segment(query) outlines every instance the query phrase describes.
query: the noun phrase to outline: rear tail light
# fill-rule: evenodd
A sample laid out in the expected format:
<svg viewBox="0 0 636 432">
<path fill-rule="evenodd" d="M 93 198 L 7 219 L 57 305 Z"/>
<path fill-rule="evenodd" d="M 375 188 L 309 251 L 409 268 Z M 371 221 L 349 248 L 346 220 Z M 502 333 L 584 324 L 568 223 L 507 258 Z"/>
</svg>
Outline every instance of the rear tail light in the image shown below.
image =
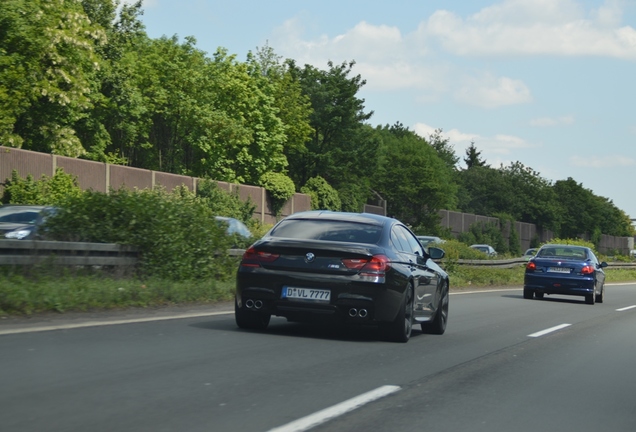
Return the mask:
<svg viewBox="0 0 636 432">
<path fill-rule="evenodd" d="M 526 270 L 531 271 L 535 271 L 536 269 L 536 263 L 531 261 L 526 266 Z"/>
<path fill-rule="evenodd" d="M 588 275 L 594 273 L 594 269 L 592 266 L 586 265 L 584 266 L 583 266 L 581 270 L 581 274 L 586 275 Z"/>
<path fill-rule="evenodd" d="M 261 263 L 269 263 L 274 261 L 281 255 L 263 251 L 258 251 L 252 246 L 246 250 L 242 257 L 241 266 L 246 267 L 260 267 Z"/>
<path fill-rule="evenodd" d="M 375 255 L 366 263 L 362 269 L 362 272 L 369 273 L 373 273 L 375 274 L 380 273 L 384 274 L 389 268 L 389 260 L 387 256 L 381 255 Z"/>
<path fill-rule="evenodd" d="M 364 258 L 362 259 L 342 259 L 342 263 L 344 264 L 347 269 L 352 269 L 359 270 L 363 268 L 369 261 L 369 259 Z"/>
<path fill-rule="evenodd" d="M 384 255 L 374 255 L 371 259 L 367 261 L 361 269 L 359 275 L 363 280 L 371 282 L 381 283 L 385 282 L 386 273 L 390 268 L 390 262 L 389 258 Z"/>
</svg>

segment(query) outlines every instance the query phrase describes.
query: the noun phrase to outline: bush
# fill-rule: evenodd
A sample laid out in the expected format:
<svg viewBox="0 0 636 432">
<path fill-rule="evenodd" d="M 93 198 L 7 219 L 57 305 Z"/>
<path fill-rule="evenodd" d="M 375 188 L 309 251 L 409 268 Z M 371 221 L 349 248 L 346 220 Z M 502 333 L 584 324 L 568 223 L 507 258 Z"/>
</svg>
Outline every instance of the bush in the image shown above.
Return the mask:
<svg viewBox="0 0 636 432">
<path fill-rule="evenodd" d="M 499 254 L 504 254 L 509 252 L 509 247 L 498 225 L 494 223 L 488 223 L 478 222 L 470 226 L 469 231 L 459 234 L 458 239 L 463 242 L 469 245 L 476 244 L 488 244 L 494 247 Z"/>
<path fill-rule="evenodd" d="M 281 212 L 284 205 L 295 193 L 295 186 L 291 178 L 282 173 L 268 172 L 263 175 L 260 180 L 260 186 L 267 190 L 270 196 L 272 202 L 273 212 L 278 216 Z"/>
<path fill-rule="evenodd" d="M 327 210 L 340 211 L 342 204 L 338 192 L 323 178 L 319 176 L 309 179 L 300 191 L 310 196 L 311 198 L 311 206 L 312 210 Z"/>
<path fill-rule="evenodd" d="M 575 245 L 582 246 L 590 248 L 598 258 L 600 255 L 593 243 L 585 240 L 576 238 L 577 239 L 568 239 L 554 238 L 550 240 L 539 245 L 542 246 L 545 244 L 554 244 Z"/>
<path fill-rule="evenodd" d="M 55 173 L 51 178 L 44 175 L 38 180 L 34 180 L 33 176 L 29 174 L 25 179 L 21 178 L 16 170 L 12 171 L 11 179 L 7 179 L 1 201 L 5 204 L 55 205 L 58 205 L 60 201 L 69 196 L 78 196 L 82 194 L 82 191 L 78 184 L 77 177 L 65 173 L 62 168 L 57 168 Z"/>
<path fill-rule="evenodd" d="M 253 214 L 256 207 L 250 199 L 246 201 L 242 201 L 237 192 L 229 193 L 220 188 L 215 180 L 208 179 L 204 179 L 197 183 L 197 191 L 196 195 L 205 202 L 208 206 L 216 215 L 230 217 L 240 220 L 247 224 L 252 220 Z"/>
<path fill-rule="evenodd" d="M 484 254 L 470 247 L 465 243 L 455 239 L 451 239 L 444 242 L 433 246 L 438 247 L 445 251 L 444 266 L 445 270 L 449 272 L 455 270 L 459 267 L 462 267 L 457 264 L 457 260 L 462 259 L 468 259 L 479 260 L 484 259 Z"/>
<path fill-rule="evenodd" d="M 216 223 L 215 215 L 205 200 L 198 199 L 194 194 L 183 188 L 169 194 L 162 189 L 135 191 L 122 189 L 106 194 L 87 190 L 79 196 L 69 196 L 60 203 L 61 210 L 47 220 L 46 225 L 51 236 L 58 240 L 114 243 L 134 245 L 139 250 L 141 275 L 145 277 L 151 276 L 172 280 L 185 280 L 228 277 L 229 268 L 227 250 L 231 245 L 223 227 Z"/>
</svg>

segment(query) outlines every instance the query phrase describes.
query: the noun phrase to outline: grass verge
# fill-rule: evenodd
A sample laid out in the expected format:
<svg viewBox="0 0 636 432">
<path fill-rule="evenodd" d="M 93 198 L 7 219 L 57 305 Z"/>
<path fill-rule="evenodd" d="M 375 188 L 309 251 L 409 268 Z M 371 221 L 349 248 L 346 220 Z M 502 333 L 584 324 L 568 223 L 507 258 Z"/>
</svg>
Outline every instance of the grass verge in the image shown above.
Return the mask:
<svg viewBox="0 0 636 432">
<path fill-rule="evenodd" d="M 5 271 L 0 274 L 0 315 L 27 315 L 43 312 L 58 311 L 56 312 L 102 310 L 136 307 L 151 307 L 167 305 L 195 303 L 211 303 L 232 300 L 234 291 L 234 281 L 203 280 L 178 282 L 157 279 L 143 280 L 109 277 L 102 274 L 39 274 Z M 523 286 L 523 266 L 511 269 L 489 269 L 463 266 L 456 266 L 450 274 L 451 290 L 459 290 L 469 288 L 492 288 L 508 286 Z M 606 273 L 606 282 L 611 283 L 636 281 L 636 270 L 608 269 Z"/>
<path fill-rule="evenodd" d="M 28 315 L 40 312 L 53 311 L 58 312 L 100 310 L 135 307 L 149 307 L 174 304 L 201 303 L 211 303 L 233 299 L 234 281 L 200 280 L 196 281 L 178 282 L 162 280 L 150 280 L 118 279 L 94 275 L 69 275 L 58 277 L 47 276 L 37 277 L 27 277 L 13 274 L 0 276 L 0 315 L 24 314 Z"/>
</svg>

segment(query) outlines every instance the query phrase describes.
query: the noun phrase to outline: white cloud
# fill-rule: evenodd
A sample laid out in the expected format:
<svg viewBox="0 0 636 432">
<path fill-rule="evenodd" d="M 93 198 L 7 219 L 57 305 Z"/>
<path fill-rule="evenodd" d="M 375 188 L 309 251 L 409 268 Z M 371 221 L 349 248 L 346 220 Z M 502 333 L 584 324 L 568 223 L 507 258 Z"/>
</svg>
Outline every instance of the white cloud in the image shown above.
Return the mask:
<svg viewBox="0 0 636 432">
<path fill-rule="evenodd" d="M 143 0 L 142 7 L 144 9 L 146 9 L 152 7 L 158 6 L 160 0 Z M 135 4 L 138 0 L 122 0 L 120 6 L 124 4 L 131 5 Z"/>
<path fill-rule="evenodd" d="M 450 53 L 462 56 L 516 56 L 520 58 L 536 55 L 575 56 L 600 56 L 636 59 L 636 28 L 621 24 L 624 0 L 608 0 L 599 8 L 586 10 L 580 2 L 573 0 L 503 0 L 472 15 L 463 17 L 447 10 L 439 10 L 425 20 L 412 33 L 403 33 L 397 26 L 377 25 L 364 21 L 337 35 L 324 34 L 309 38 L 304 37 L 306 23 L 311 19 L 302 15 L 286 21 L 274 31 L 269 43 L 284 57 L 295 59 L 299 65 L 310 64 L 324 70 L 329 60 L 337 64 L 355 59 L 354 73 L 359 74 L 366 80 L 365 91 L 391 91 L 412 89 L 413 100 L 424 104 L 450 97 L 462 103 L 489 109 L 533 102 L 532 92 L 526 83 L 517 77 L 497 73 L 492 71 L 468 70 L 444 54 Z M 568 118 L 550 119 L 535 119 L 530 123 L 535 126 L 570 124 Z"/>
<path fill-rule="evenodd" d="M 418 30 L 438 39 L 446 50 L 458 55 L 467 56 L 538 55 L 593 56 L 615 57 L 629 59 L 636 59 L 636 29 L 631 26 L 619 27 L 622 14 L 621 1 L 608 1 L 599 9 L 591 12 L 591 18 L 586 17 L 583 9 L 573 0 L 506 0 L 500 3 L 483 9 L 465 20 L 449 11 L 436 11 L 425 24 Z"/>
<path fill-rule="evenodd" d="M 624 3 L 624 0 L 609 0 L 598 9 L 592 12 L 593 18 L 602 26 L 610 27 L 614 27 L 620 25 L 622 17 L 622 7 Z"/>
<path fill-rule="evenodd" d="M 608 168 L 627 167 L 636 166 L 636 160 L 632 158 L 621 155 L 608 155 L 601 157 L 593 157 L 573 156 L 569 158 L 570 162 L 573 166 L 585 168 Z"/>
<path fill-rule="evenodd" d="M 461 102 L 486 108 L 495 108 L 501 106 L 532 102 L 532 97 L 528 88 L 522 81 L 513 79 L 506 77 L 495 77 L 488 74 L 478 78 L 472 77 L 466 79 L 464 84 L 455 93 L 455 98 Z"/>
<path fill-rule="evenodd" d="M 285 21 L 283 25 L 275 30 L 270 45 L 274 47 L 286 57 L 293 58 L 301 65 L 308 64 L 324 69 L 330 60 L 336 64 L 346 61 L 355 60 L 354 74 L 359 74 L 367 81 L 366 90 L 375 91 L 389 91 L 409 88 L 423 90 L 437 94 L 448 89 L 445 83 L 451 73 L 449 65 L 442 63 L 431 64 L 424 61 L 427 49 L 420 45 L 415 47 L 413 38 L 404 38 L 398 28 L 384 25 L 375 26 L 363 21 L 345 33 L 332 37 L 322 35 L 312 40 L 303 39 L 303 25 L 300 19 L 296 18 Z"/>
<path fill-rule="evenodd" d="M 529 122 L 531 126 L 540 127 L 547 127 L 563 125 L 569 125 L 574 124 L 575 120 L 573 115 L 566 116 L 558 117 L 556 118 L 544 117 L 533 119 Z"/>
<path fill-rule="evenodd" d="M 345 33 L 330 37 L 326 35 L 322 35 L 309 41 L 303 39 L 303 23 L 298 17 L 286 21 L 274 31 L 272 45 L 283 51 L 289 56 L 293 56 L 299 63 L 324 64 L 329 60 L 338 63 L 355 59 L 359 63 L 369 63 L 406 62 L 409 58 L 408 48 L 398 28 L 384 25 L 375 26 L 362 21 Z"/>
<path fill-rule="evenodd" d="M 479 152 L 481 152 L 481 158 L 485 160 L 487 164 L 496 167 L 502 164 L 507 165 L 511 162 L 510 157 L 506 157 L 514 154 L 517 150 L 536 147 L 538 145 L 531 144 L 522 138 L 510 135 L 498 134 L 491 137 L 480 136 L 479 134 L 463 132 L 457 129 L 450 129 L 452 130 L 442 132 L 442 136 L 449 139 L 449 142 L 455 150 L 456 155 L 462 159 L 465 155 L 466 149 L 473 143 Z M 413 128 L 414 132 L 427 139 L 434 133 L 437 128 L 423 123 L 417 123 Z"/>
</svg>

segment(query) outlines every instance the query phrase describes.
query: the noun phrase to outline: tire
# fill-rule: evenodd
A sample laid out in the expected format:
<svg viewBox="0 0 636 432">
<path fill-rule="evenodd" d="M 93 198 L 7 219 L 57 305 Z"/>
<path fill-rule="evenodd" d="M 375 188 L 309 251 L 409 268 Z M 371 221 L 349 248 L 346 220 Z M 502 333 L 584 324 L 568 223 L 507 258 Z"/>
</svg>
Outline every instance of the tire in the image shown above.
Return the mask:
<svg viewBox="0 0 636 432">
<path fill-rule="evenodd" d="M 447 326 L 449 307 L 449 291 L 447 286 L 442 287 L 442 295 L 434 318 L 432 321 L 421 324 L 422 331 L 426 333 L 440 335 L 444 334 Z"/>
<path fill-rule="evenodd" d="M 544 293 L 542 292 L 535 292 L 534 294 L 536 299 L 543 299 L 544 297 Z"/>
<path fill-rule="evenodd" d="M 523 295 L 524 299 L 533 299 L 534 293 L 535 292 L 531 289 L 524 288 Z"/>
<path fill-rule="evenodd" d="M 595 293 L 593 293 L 585 296 L 585 300 L 586 304 L 594 305 L 595 303 L 596 296 Z"/>
<path fill-rule="evenodd" d="M 407 287 L 398 313 L 394 321 L 383 326 L 383 335 L 388 341 L 405 343 L 409 340 L 412 332 L 413 320 L 413 309 L 414 305 L 413 296 L 413 287 L 410 282 Z"/>
<path fill-rule="evenodd" d="M 600 294 L 596 295 L 595 299 L 597 303 L 603 303 L 604 301 L 604 285 L 602 285 L 601 288 Z"/>
<path fill-rule="evenodd" d="M 239 308 L 235 298 L 235 320 L 238 327 L 242 329 L 259 330 L 265 330 L 268 326 L 270 321 L 271 315 L 263 313 L 247 310 L 243 308 Z"/>
</svg>

